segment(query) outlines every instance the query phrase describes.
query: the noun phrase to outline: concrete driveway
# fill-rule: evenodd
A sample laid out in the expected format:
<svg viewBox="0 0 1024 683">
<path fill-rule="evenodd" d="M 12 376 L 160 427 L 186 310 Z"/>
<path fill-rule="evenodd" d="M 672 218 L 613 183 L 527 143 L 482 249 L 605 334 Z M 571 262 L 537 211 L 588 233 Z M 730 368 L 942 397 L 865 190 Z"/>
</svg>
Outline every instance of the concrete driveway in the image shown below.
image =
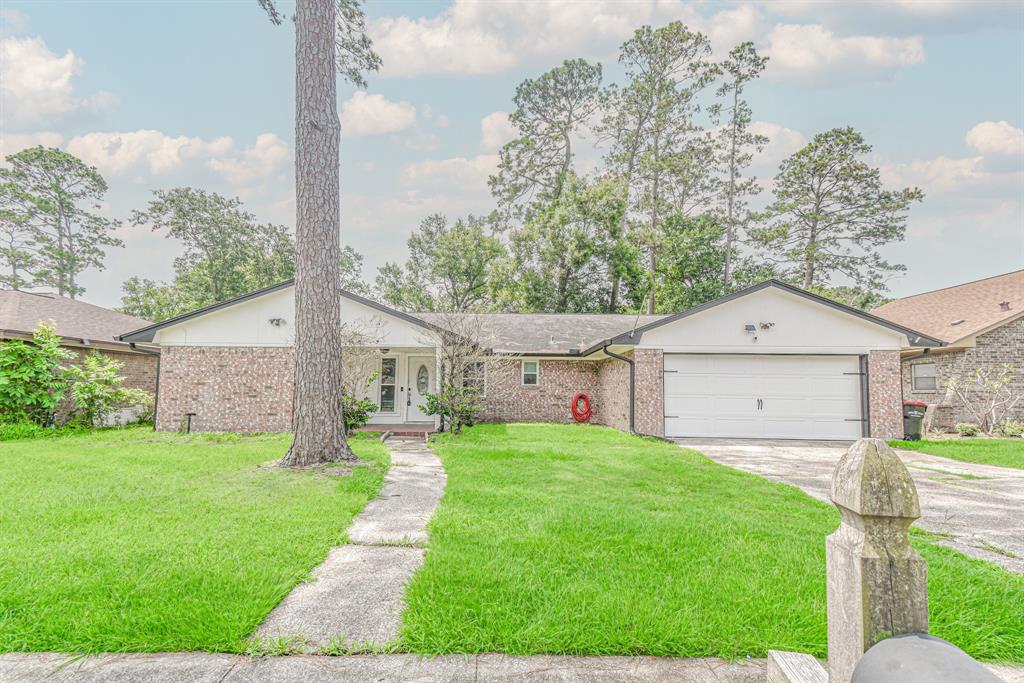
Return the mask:
<svg viewBox="0 0 1024 683">
<path fill-rule="evenodd" d="M 916 523 L 919 528 L 947 536 L 942 544 L 974 557 L 986 560 L 1018 573 L 1024 573 L 1024 470 L 961 462 L 936 456 L 901 450 L 900 455 L 914 479 L 919 494 L 922 516 Z M 808 442 L 786 441 L 675 439 L 680 445 L 701 452 L 719 463 L 796 486 L 815 498 L 828 502 L 828 488 L 835 465 L 850 444 L 846 442 Z"/>
</svg>

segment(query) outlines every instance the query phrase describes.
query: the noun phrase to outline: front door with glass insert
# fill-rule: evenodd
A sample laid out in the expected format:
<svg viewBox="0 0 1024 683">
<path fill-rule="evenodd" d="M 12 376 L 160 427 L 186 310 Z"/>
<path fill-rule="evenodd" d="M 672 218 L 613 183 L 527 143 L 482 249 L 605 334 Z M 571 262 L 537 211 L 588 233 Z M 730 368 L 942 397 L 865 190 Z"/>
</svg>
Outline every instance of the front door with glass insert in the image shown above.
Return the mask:
<svg viewBox="0 0 1024 683">
<path fill-rule="evenodd" d="M 409 356 L 408 361 L 408 377 L 405 394 L 407 403 L 407 422 L 429 422 L 434 419 L 425 413 L 420 406 L 426 402 L 426 393 L 434 391 L 434 358 L 429 356 Z"/>
</svg>

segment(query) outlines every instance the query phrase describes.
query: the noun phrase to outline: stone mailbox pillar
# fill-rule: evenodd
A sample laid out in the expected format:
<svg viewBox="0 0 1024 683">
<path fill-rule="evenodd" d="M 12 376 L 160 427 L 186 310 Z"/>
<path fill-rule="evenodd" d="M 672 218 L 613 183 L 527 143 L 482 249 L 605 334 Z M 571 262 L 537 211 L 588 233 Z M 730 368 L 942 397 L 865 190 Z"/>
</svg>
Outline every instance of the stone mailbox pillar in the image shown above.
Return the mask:
<svg viewBox="0 0 1024 683">
<path fill-rule="evenodd" d="M 841 513 L 840 527 L 826 539 L 829 683 L 849 683 L 859 658 L 878 641 L 892 635 L 928 632 L 926 562 L 909 544 L 909 525 L 921 515 L 916 488 L 906 468 L 893 450 L 881 439 L 861 439 L 852 446 L 838 463 L 831 482 L 830 497 Z"/>
</svg>

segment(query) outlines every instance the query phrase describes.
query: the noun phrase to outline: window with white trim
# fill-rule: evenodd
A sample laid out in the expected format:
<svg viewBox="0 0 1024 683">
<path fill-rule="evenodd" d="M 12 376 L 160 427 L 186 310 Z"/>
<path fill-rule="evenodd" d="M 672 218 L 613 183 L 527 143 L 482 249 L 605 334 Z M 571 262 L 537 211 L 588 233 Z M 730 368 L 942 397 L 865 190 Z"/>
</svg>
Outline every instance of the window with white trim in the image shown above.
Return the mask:
<svg viewBox="0 0 1024 683">
<path fill-rule="evenodd" d="M 936 370 L 935 363 L 920 363 L 911 365 L 912 391 L 936 391 L 938 388 L 938 380 Z"/>
<path fill-rule="evenodd" d="M 522 385 L 527 386 L 535 386 L 539 384 L 539 361 L 531 361 L 523 360 L 521 366 L 521 371 Z"/>
<path fill-rule="evenodd" d="M 386 413 L 391 413 L 395 412 L 396 407 L 396 396 L 397 358 L 381 358 L 380 385 L 380 399 L 379 403 L 380 411 Z"/>
<path fill-rule="evenodd" d="M 484 396 L 486 388 L 486 374 L 485 363 L 482 361 L 472 361 L 466 363 L 463 369 L 463 388 L 474 388 L 479 396 Z"/>
</svg>

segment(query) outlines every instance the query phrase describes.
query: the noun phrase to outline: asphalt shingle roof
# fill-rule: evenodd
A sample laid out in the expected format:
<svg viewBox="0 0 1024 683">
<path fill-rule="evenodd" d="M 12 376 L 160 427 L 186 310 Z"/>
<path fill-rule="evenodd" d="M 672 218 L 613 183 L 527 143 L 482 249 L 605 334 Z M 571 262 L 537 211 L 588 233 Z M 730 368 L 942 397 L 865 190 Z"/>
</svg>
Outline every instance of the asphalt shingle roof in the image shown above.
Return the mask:
<svg viewBox="0 0 1024 683">
<path fill-rule="evenodd" d="M 950 343 L 956 342 L 1015 318 L 1024 313 L 1024 269 L 1010 273 L 899 299 L 879 307 L 871 312 L 875 315 Z"/>
<path fill-rule="evenodd" d="M 52 294 L 5 290 L 0 290 L 0 330 L 31 334 L 41 322 L 54 321 L 59 336 L 77 339 L 87 339 L 115 344 L 116 335 L 153 324 L 148 321 L 84 302 Z"/>
<path fill-rule="evenodd" d="M 481 335 L 495 351 L 513 353 L 554 354 L 566 354 L 573 350 L 582 350 L 596 343 L 665 317 L 661 315 L 589 314 L 533 314 L 481 313 L 468 315 L 467 318 L 478 322 Z M 410 314 L 428 323 L 448 327 L 444 314 L 423 312 Z"/>
</svg>

